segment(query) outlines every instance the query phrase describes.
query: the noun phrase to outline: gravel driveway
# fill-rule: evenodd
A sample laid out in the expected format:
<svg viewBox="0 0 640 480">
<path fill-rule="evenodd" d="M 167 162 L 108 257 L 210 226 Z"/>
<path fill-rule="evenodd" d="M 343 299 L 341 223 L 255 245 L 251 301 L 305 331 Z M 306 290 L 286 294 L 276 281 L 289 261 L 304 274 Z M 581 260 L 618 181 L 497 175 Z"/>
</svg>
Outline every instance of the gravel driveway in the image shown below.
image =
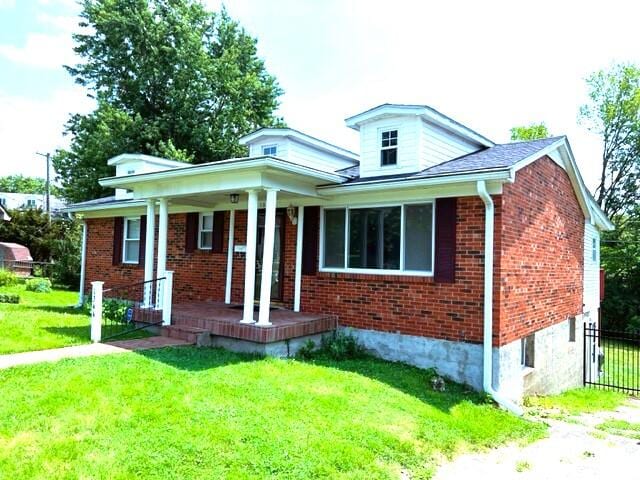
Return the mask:
<svg viewBox="0 0 640 480">
<path fill-rule="evenodd" d="M 550 418 L 537 418 L 550 424 L 549 437 L 524 447 L 513 445 L 498 448 L 488 452 L 465 455 L 456 458 L 453 462 L 442 465 L 435 476 L 435 480 L 458 480 L 468 478 L 475 480 L 517 479 L 590 480 L 610 478 L 623 478 L 631 480 L 640 480 L 640 440 L 636 438 L 629 438 L 633 435 L 640 437 L 640 431 L 617 434 L 606 433 L 594 427 L 608 420 L 614 419 L 640 424 L 640 399 L 631 399 L 623 406 L 612 412 L 601 412 L 570 417 L 557 415 Z"/>
</svg>

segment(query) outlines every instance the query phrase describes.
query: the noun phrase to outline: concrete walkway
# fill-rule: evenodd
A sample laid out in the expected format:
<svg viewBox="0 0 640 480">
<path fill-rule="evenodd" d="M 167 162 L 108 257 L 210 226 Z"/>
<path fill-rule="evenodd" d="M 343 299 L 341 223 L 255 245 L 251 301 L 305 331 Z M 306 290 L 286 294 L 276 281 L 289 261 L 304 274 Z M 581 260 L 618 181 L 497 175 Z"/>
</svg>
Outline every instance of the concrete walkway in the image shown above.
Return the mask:
<svg viewBox="0 0 640 480">
<path fill-rule="evenodd" d="M 146 338 L 131 340 L 123 340 L 106 343 L 96 343 L 37 351 L 26 352 L 4 355 L 0 355 L 0 369 L 10 368 L 15 366 L 33 364 L 41 362 L 54 362 L 62 359 L 106 355 L 132 351 L 175 346 L 189 345 L 189 343 L 182 340 L 160 336 L 155 336 Z"/>
<path fill-rule="evenodd" d="M 623 420 L 636 425 L 640 424 L 640 399 L 629 399 L 626 404 L 611 412 L 601 412 L 557 419 L 544 418 L 550 426 L 549 437 L 524 447 L 514 444 L 501 447 L 485 452 L 463 455 L 440 467 L 434 480 L 458 480 L 464 478 L 472 478 L 476 480 L 598 480 L 606 478 L 617 478 L 640 479 L 640 473 L 637 469 L 637 460 L 640 450 L 638 438 L 634 438 L 639 432 L 633 432 L 628 436 L 607 433 L 595 428 L 606 420 Z"/>
</svg>

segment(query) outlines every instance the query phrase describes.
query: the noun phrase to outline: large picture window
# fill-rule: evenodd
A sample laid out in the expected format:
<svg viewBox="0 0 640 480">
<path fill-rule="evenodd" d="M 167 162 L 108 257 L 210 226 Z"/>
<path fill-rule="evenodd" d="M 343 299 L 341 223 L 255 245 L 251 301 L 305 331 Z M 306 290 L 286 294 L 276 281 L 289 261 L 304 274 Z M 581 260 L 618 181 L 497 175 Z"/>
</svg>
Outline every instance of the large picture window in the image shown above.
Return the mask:
<svg viewBox="0 0 640 480">
<path fill-rule="evenodd" d="M 124 223 L 123 242 L 123 263 L 132 263 L 136 264 L 139 262 L 140 246 L 140 235 L 141 231 L 140 226 L 140 217 L 131 217 L 125 219 Z"/>
<path fill-rule="evenodd" d="M 379 273 L 381 271 L 426 274 L 432 273 L 433 252 L 433 203 L 424 203 L 376 207 L 332 208 L 324 209 L 321 268 L 332 271 L 341 270 L 346 271 Z"/>
</svg>

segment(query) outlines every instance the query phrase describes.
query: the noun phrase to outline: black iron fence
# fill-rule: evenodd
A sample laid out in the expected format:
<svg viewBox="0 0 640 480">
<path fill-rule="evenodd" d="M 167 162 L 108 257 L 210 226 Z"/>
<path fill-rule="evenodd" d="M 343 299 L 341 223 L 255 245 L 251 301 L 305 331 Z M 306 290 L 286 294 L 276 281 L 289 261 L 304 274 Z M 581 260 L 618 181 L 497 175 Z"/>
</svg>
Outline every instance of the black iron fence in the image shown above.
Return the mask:
<svg viewBox="0 0 640 480">
<path fill-rule="evenodd" d="M 610 389 L 636 395 L 640 393 L 640 333 L 633 333 L 596 328 L 592 326 L 585 325 L 584 334 L 584 384 L 595 388 Z"/>
<path fill-rule="evenodd" d="M 125 336 L 130 333 L 154 326 L 162 324 L 162 299 L 164 292 L 166 277 L 114 287 L 102 290 L 102 308 L 101 337 L 102 341 Z"/>
</svg>

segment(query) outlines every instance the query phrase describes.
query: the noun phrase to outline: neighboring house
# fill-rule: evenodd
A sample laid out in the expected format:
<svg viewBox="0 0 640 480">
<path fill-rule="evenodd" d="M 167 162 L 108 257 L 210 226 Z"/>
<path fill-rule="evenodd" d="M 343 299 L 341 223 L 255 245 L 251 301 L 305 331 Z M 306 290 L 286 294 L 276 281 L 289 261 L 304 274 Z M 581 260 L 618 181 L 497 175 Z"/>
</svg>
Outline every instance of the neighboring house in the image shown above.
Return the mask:
<svg viewBox="0 0 640 480">
<path fill-rule="evenodd" d="M 46 206 L 45 194 L 16 193 L 4 192 L 0 192 L 0 205 L 8 210 L 19 209 L 34 209 L 36 208 L 45 210 Z M 56 213 L 64 209 L 66 205 L 64 201 L 54 196 L 50 196 L 51 213 Z"/>
<path fill-rule="evenodd" d="M 186 319 L 184 306 L 210 300 L 238 307 L 236 319 L 263 341 L 280 326 L 284 313 L 273 306 L 291 310 L 286 318 L 304 320 L 315 314 L 333 317 L 380 357 L 438 369 L 442 374 L 488 392 L 505 405 L 529 392 L 550 393 L 582 383 L 582 322 L 597 322 L 599 303 L 599 232 L 613 227 L 586 190 L 566 137 L 499 145 L 429 107 L 385 104 L 346 119 L 346 125 L 360 133 L 360 155 L 291 129 L 263 128 L 240 139 L 250 156 L 194 166 L 137 154 L 123 154 L 108 161 L 116 167 L 116 176 L 100 180 L 101 186 L 117 188 L 115 196 L 74 205 L 69 209 L 84 215 L 86 238 L 85 292 L 95 280 L 106 281 L 106 287 L 164 276 L 165 269 L 175 271 L 173 329 Z M 208 303 L 201 316 L 224 317 L 219 303 Z M 212 328 L 212 321 L 193 321 L 191 327 Z M 235 336 L 231 327 L 216 334 Z"/>
</svg>

